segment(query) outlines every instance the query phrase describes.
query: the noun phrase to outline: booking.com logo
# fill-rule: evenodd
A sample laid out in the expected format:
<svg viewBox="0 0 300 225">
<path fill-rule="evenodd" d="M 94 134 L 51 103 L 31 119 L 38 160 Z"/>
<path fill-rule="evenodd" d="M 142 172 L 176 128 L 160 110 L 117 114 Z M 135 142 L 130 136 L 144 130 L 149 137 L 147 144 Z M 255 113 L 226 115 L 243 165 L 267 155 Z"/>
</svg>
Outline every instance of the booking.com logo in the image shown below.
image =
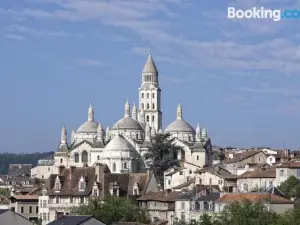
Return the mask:
<svg viewBox="0 0 300 225">
<path fill-rule="evenodd" d="M 234 7 L 228 7 L 228 18 L 231 19 L 235 18 L 240 19 L 272 19 L 277 22 L 281 20 L 282 19 L 300 19 L 300 10 L 295 9 L 293 10 L 288 10 L 290 9 L 284 10 L 282 13 L 281 9 L 274 9 L 276 10 L 270 9 L 266 9 L 263 7 L 259 7 L 261 8 L 254 7 L 251 9 L 244 10 L 242 9 L 237 9 Z"/>
</svg>

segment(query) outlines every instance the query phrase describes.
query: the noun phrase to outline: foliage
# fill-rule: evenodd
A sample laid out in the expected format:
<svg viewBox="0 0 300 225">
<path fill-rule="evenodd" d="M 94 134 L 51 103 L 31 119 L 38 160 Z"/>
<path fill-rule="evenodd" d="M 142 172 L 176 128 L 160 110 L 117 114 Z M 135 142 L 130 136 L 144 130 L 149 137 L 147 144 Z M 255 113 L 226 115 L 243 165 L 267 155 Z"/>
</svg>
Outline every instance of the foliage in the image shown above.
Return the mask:
<svg viewBox="0 0 300 225">
<path fill-rule="evenodd" d="M 299 198 L 300 196 L 300 180 L 298 179 L 294 176 L 290 176 L 285 182 L 281 183 L 282 184 L 278 187 L 280 191 L 281 191 L 289 198 L 294 197 Z"/>
<path fill-rule="evenodd" d="M 120 221 L 125 222 L 131 222 L 150 223 L 148 213 L 144 210 L 140 208 L 132 201 L 125 198 L 115 197 L 110 197 L 105 199 L 103 203 L 98 199 L 90 199 L 88 205 L 82 205 L 73 209 L 72 212 L 73 214 L 84 215 L 92 215 L 107 225 L 111 225 L 112 224 Z"/>
<path fill-rule="evenodd" d="M 10 190 L 7 188 L 0 188 L 0 196 L 2 196 L 9 197 L 10 195 Z"/>
<path fill-rule="evenodd" d="M 154 139 L 152 145 L 152 147 L 150 147 L 149 152 L 144 155 L 145 159 L 148 160 L 152 160 L 152 169 L 154 169 L 159 180 L 162 186 L 163 186 L 163 173 L 170 168 L 174 166 L 180 166 L 179 161 L 177 157 L 178 152 L 183 152 L 183 150 L 180 146 L 176 146 L 174 143 L 175 138 L 172 138 L 170 134 L 157 134 Z"/>
<path fill-rule="evenodd" d="M 37 163 L 39 159 L 47 157 L 54 154 L 54 152 L 50 152 L 38 153 L 39 152 L 35 153 L 18 154 L 14 153 L 1 153 L 0 156 L 0 174 L 7 174 L 8 172 L 9 164 L 33 164 L 34 167 Z"/>
<path fill-rule="evenodd" d="M 265 206 L 259 203 L 253 203 L 247 200 L 245 200 L 241 202 L 235 202 L 231 204 L 225 206 L 224 209 L 217 218 L 217 222 L 213 224 L 224 225 L 250 225 L 254 224 L 259 225 L 268 225 L 273 223 L 277 218 L 276 214 L 272 212 L 269 212 Z"/>
</svg>

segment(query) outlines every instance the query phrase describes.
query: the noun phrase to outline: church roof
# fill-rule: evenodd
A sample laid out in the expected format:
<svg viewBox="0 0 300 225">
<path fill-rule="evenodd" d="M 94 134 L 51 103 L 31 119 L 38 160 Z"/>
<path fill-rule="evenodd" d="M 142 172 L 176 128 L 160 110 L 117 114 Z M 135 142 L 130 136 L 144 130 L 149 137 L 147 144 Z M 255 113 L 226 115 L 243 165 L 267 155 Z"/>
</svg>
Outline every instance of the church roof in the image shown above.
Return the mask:
<svg viewBox="0 0 300 225">
<path fill-rule="evenodd" d="M 105 147 L 105 149 L 110 150 L 115 150 L 113 149 L 122 150 L 132 150 L 134 148 L 123 136 L 119 135 L 118 135 L 112 139 Z"/>
<path fill-rule="evenodd" d="M 97 133 L 98 123 L 94 121 L 86 121 L 85 123 L 80 126 L 77 130 L 77 133 Z"/>
<path fill-rule="evenodd" d="M 189 123 L 182 119 L 177 119 L 174 121 L 167 127 L 165 131 L 168 132 L 190 132 L 194 133 L 195 132 L 193 128 Z"/>
<path fill-rule="evenodd" d="M 150 53 L 147 60 L 147 61 L 143 69 L 143 73 L 158 73 L 156 66 Z"/>
<path fill-rule="evenodd" d="M 133 130 L 143 130 L 143 129 L 139 122 L 130 117 L 125 117 L 121 119 L 113 126 L 112 130 L 113 129 L 114 130 L 119 129 L 124 130 L 128 129 Z"/>
</svg>

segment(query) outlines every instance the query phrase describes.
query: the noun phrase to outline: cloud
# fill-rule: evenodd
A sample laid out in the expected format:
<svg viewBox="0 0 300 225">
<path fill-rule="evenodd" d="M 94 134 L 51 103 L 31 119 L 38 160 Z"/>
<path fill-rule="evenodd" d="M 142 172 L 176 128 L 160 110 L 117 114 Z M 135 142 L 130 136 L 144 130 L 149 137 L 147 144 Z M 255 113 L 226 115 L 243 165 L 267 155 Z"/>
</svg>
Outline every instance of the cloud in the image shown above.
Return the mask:
<svg viewBox="0 0 300 225">
<path fill-rule="evenodd" d="M 235 95 L 227 97 L 222 101 L 225 103 L 231 104 L 233 105 L 237 105 L 245 107 L 247 106 L 251 106 L 251 105 L 247 99 L 243 96 L 238 95 Z"/>
<path fill-rule="evenodd" d="M 30 36 L 37 37 L 46 37 L 44 36 L 53 37 L 67 37 L 72 35 L 72 34 L 62 31 L 53 31 L 39 30 L 32 28 L 24 26 L 16 25 L 12 25 L 8 27 L 5 29 L 9 32 L 26 34 Z"/>
<path fill-rule="evenodd" d="M 300 91 L 298 90 L 293 89 L 289 88 L 278 88 L 267 86 L 265 87 L 259 87 L 255 88 L 247 87 L 241 87 L 237 89 L 244 92 L 249 92 L 259 94 L 274 94 L 286 96 L 300 96 Z"/>
<path fill-rule="evenodd" d="M 14 40 L 21 41 L 27 39 L 23 36 L 14 34 L 7 33 L 9 34 L 3 34 L 2 36 L 5 38 Z"/>
<path fill-rule="evenodd" d="M 188 38 L 181 34 L 174 34 L 172 31 L 172 24 L 168 16 L 173 15 L 174 7 L 170 6 L 182 7 L 185 1 L 149 0 L 129 0 L 99 1 L 87 0 L 83 1 L 77 0 L 42 0 L 43 4 L 52 4 L 51 10 L 47 11 L 43 11 L 39 9 L 26 9 L 20 10 L 4 9 L 0 10 L 0 14 L 9 15 L 26 18 L 53 19 L 71 21 L 97 21 L 105 25 L 110 26 L 129 29 L 139 35 L 142 40 L 155 47 L 156 58 L 168 63 L 179 64 L 189 67 L 194 67 L 210 69 L 222 69 L 229 73 L 235 70 L 243 70 L 254 71 L 256 70 L 286 73 L 288 68 L 289 74 L 300 72 L 300 59 L 298 43 L 285 39 L 268 39 L 258 42 L 237 42 L 224 39 L 220 40 L 212 39 L 208 41 Z M 223 18 L 226 14 L 226 9 L 221 15 L 214 17 L 218 18 L 209 22 L 216 24 L 220 21 L 222 30 L 229 30 L 233 33 L 237 31 L 248 34 L 247 27 L 252 26 L 257 27 L 265 22 L 252 21 L 250 25 L 242 21 L 235 24 Z M 136 48 L 132 51 L 140 55 L 144 50 Z M 244 1 L 237 1 L 236 4 L 242 4 Z M 236 26 L 240 27 L 237 29 L 228 29 Z M 246 4 L 253 4 L 255 1 L 250 1 Z M 203 19 L 209 20 L 204 15 Z M 215 11 L 216 15 L 221 11 Z M 269 23 L 265 26 L 269 27 Z"/>
<path fill-rule="evenodd" d="M 104 63 L 97 60 L 85 58 L 79 58 L 76 60 L 76 64 L 81 66 L 92 67 L 97 67 L 104 66 Z"/>
</svg>

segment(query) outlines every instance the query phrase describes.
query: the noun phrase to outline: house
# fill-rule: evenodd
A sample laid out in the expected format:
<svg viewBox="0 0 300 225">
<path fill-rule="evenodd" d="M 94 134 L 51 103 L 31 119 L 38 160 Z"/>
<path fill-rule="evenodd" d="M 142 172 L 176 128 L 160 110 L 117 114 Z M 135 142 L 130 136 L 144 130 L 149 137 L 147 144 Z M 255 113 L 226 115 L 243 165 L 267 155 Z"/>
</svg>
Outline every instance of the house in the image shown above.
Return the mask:
<svg viewBox="0 0 300 225">
<path fill-rule="evenodd" d="M 81 204 L 87 204 L 89 198 L 96 198 L 102 200 L 107 196 L 114 196 L 127 197 L 133 199 L 135 199 L 144 194 L 150 191 L 158 191 L 157 183 L 153 173 L 128 173 L 124 174 L 116 173 L 111 173 L 106 165 L 103 164 L 99 164 L 94 167 L 71 167 L 67 169 L 61 168 L 59 174 L 51 174 L 39 198 L 40 214 L 40 218 L 43 222 L 43 225 L 55 220 L 65 215 L 68 215 L 73 207 L 77 207 Z"/>
<path fill-rule="evenodd" d="M 213 188 L 208 186 L 205 187 L 201 189 L 199 187 L 192 191 L 187 192 L 177 197 L 175 205 L 175 214 L 174 221 L 179 222 L 177 221 L 188 223 L 192 221 L 190 220 L 198 220 L 201 215 L 205 213 L 208 214 L 212 214 L 214 211 L 214 205 L 215 200 L 219 199 L 220 195 L 220 192 Z"/>
<path fill-rule="evenodd" d="M 230 172 L 219 165 L 215 165 L 213 166 L 208 167 L 198 170 L 196 173 L 196 184 L 207 185 L 218 185 L 221 191 L 234 192 L 236 191 L 236 186 L 237 176 L 231 173 Z"/>
<path fill-rule="evenodd" d="M 189 180 L 195 177 L 194 171 L 195 173 L 196 169 L 188 168 L 184 168 L 178 169 L 172 168 L 164 173 L 164 189 L 172 189 L 176 186 L 189 182 Z"/>
<path fill-rule="evenodd" d="M 0 209 L 9 209 L 10 207 L 10 201 L 7 197 L 3 196 L 0 196 Z"/>
<path fill-rule="evenodd" d="M 153 192 L 149 192 L 146 194 L 142 196 L 137 199 L 138 202 L 140 207 L 145 208 L 149 211 L 150 218 L 152 222 L 159 220 L 167 220 L 169 225 L 171 225 L 173 221 L 175 209 L 175 202 L 178 196 L 179 196 L 183 193 L 182 192 L 172 191 L 169 189 L 165 191 Z"/>
<path fill-rule="evenodd" d="M 233 174 L 239 175 L 246 171 L 239 171 L 239 173 L 237 168 L 240 168 L 245 167 L 246 164 L 265 164 L 267 161 L 267 156 L 263 151 L 259 150 L 250 150 L 248 151 L 244 151 L 240 153 L 237 153 L 233 154 L 233 158 L 225 160 L 224 163 L 224 165 L 228 171 L 229 171 Z"/>
<path fill-rule="evenodd" d="M 290 176 L 294 176 L 299 179 L 300 179 L 300 161 L 290 161 L 292 162 L 287 162 L 280 165 L 276 167 L 276 183 L 278 186 L 283 182 L 287 180 Z"/>
<path fill-rule="evenodd" d="M 276 168 L 261 168 L 254 171 L 248 171 L 240 175 L 237 179 L 237 187 L 239 192 L 246 192 L 257 191 L 261 190 L 265 191 L 269 188 L 276 184 Z"/>
<path fill-rule="evenodd" d="M 31 169 L 31 178 L 45 179 L 49 179 L 47 178 L 56 171 L 53 170 L 55 169 L 53 165 L 54 165 L 54 160 L 53 156 L 49 156 L 49 157 L 38 160 L 38 163 L 35 167 Z"/>
<path fill-rule="evenodd" d="M 24 217 L 15 212 L 12 211 L 7 209 L 0 209 L 0 225 L 32 225 L 35 224 Z"/>
<path fill-rule="evenodd" d="M 73 216 L 63 216 L 60 218 L 48 224 L 49 225 L 106 225 L 100 221 L 92 216 L 77 216 L 71 215 Z"/>
<path fill-rule="evenodd" d="M 294 203 L 288 199 L 284 198 L 284 197 L 269 193 L 270 192 L 253 192 L 249 193 L 228 193 L 221 196 L 220 198 L 215 201 L 215 213 L 219 213 L 223 210 L 225 206 L 234 202 L 240 202 L 238 201 L 248 200 L 252 202 L 258 202 L 266 206 L 269 211 L 273 211 L 277 213 L 283 213 L 286 211 L 294 208 Z"/>
<path fill-rule="evenodd" d="M 25 195 L 15 195 L 10 197 L 10 207 L 11 211 L 15 212 L 31 221 L 37 221 L 39 216 L 38 216 L 39 211 L 38 202 L 38 195 L 32 195 L 29 194 Z"/>
</svg>

